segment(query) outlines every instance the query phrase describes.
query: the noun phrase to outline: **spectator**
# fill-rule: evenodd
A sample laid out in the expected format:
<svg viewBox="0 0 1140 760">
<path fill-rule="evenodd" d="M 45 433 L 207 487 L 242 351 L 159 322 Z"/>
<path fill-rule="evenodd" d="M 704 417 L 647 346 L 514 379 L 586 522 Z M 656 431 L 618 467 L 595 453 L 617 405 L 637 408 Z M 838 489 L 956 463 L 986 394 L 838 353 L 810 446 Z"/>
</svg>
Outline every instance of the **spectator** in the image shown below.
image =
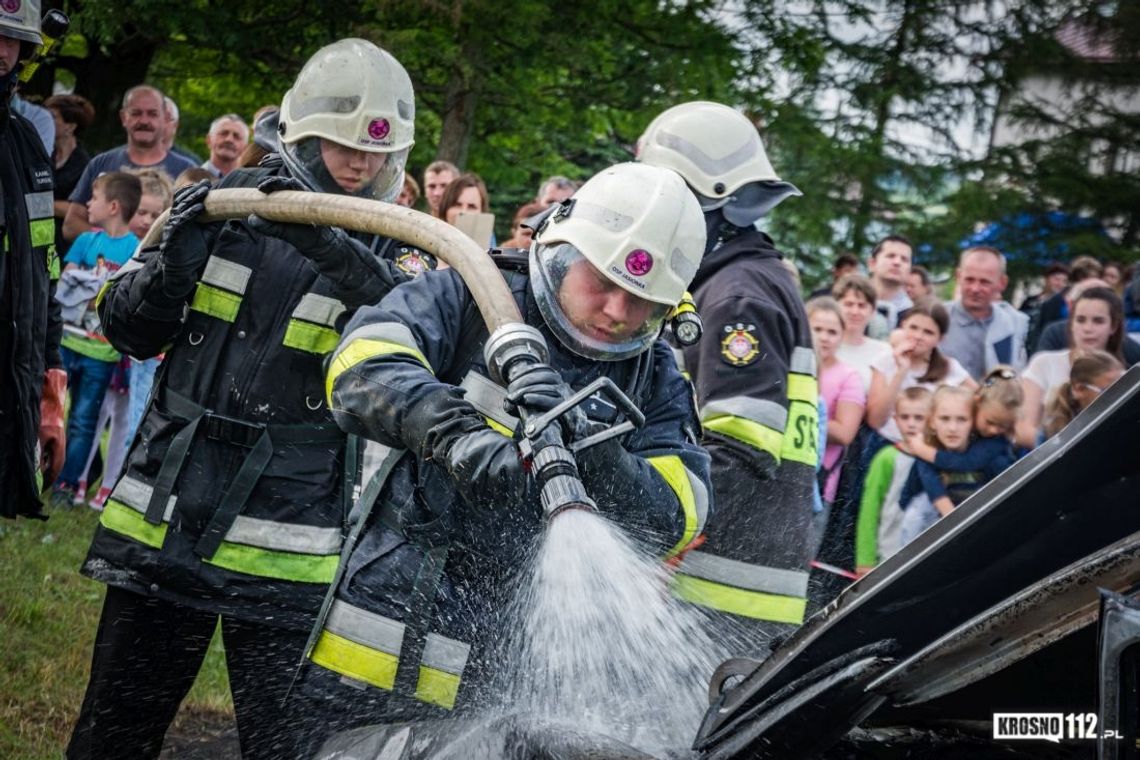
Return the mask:
<svg viewBox="0 0 1140 760">
<path fill-rule="evenodd" d="M 202 181 L 206 181 L 215 184 L 215 176 L 207 170 L 200 167 L 192 167 L 183 171 L 174 179 L 173 186 L 173 192 L 188 185 L 195 184 Z"/>
<path fill-rule="evenodd" d="M 194 164 L 201 164 L 202 160 L 194 153 L 176 144 L 178 130 L 180 123 L 180 111 L 174 100 L 168 96 L 163 96 L 164 128 L 162 132 L 162 143 L 167 151 L 187 159 Z"/>
<path fill-rule="evenodd" d="M 1027 335 L 1027 353 L 1031 354 L 1036 349 L 1040 335 L 1044 327 L 1040 320 L 1041 307 L 1047 299 L 1063 291 L 1068 284 L 1069 269 L 1067 265 L 1057 262 L 1053 262 L 1045 270 L 1041 291 L 1025 298 L 1018 309 L 1029 317 L 1029 329 Z"/>
<path fill-rule="evenodd" d="M 1043 413 L 1063 384 L 1069 381 L 1073 360 L 1093 350 L 1104 350 L 1122 361 L 1122 347 L 1124 339 L 1123 306 L 1120 298 L 1108 287 L 1096 286 L 1082 290 L 1074 301 L 1068 323 L 1070 348 L 1053 351 L 1041 351 L 1033 356 L 1023 375 L 1025 398 L 1024 413 L 1017 426 L 1017 443 L 1026 448 L 1034 448 L 1041 439 Z"/>
<path fill-rule="evenodd" d="M 1104 264 L 1102 272 L 1102 278 L 1108 286 L 1123 298 L 1124 290 L 1126 284 L 1123 265 L 1115 261 L 1109 261 Z"/>
<path fill-rule="evenodd" d="M 397 205 L 410 208 L 414 208 L 420 197 L 420 187 L 414 178 L 411 174 L 405 173 L 403 187 L 396 201 Z"/>
<path fill-rule="evenodd" d="M 869 319 L 874 312 L 875 291 L 869 279 L 857 274 L 852 274 L 839 279 L 832 291 L 832 296 L 839 303 L 844 319 L 844 336 L 836 355 L 838 360 L 851 367 L 858 373 L 865 393 L 871 388 L 872 368 L 879 358 L 891 355 L 891 346 L 886 342 L 866 337 L 865 330 Z"/>
<path fill-rule="evenodd" d="M 250 132 L 249 127 L 239 115 L 230 113 L 216 118 L 211 124 L 206 139 L 206 144 L 210 153 L 209 157 L 200 167 L 208 171 L 216 178 L 222 177 L 240 166 L 239 162 L 249 142 Z"/>
<path fill-rule="evenodd" d="M 163 172 L 153 169 L 145 169 L 131 172 L 140 179 L 142 193 L 137 208 L 129 224 L 131 232 L 141 241 L 146 235 L 155 221 L 171 204 L 174 186 L 169 177 Z"/>
<path fill-rule="evenodd" d="M 454 225 L 458 216 L 462 212 L 487 212 L 489 205 L 486 187 L 481 178 L 473 173 L 464 173 L 453 180 L 446 188 L 439 202 L 440 213 L 439 217 L 448 223 Z"/>
<path fill-rule="evenodd" d="M 1081 255 L 1074 258 L 1070 264 L 1067 284 L 1065 288 L 1046 299 L 1041 305 L 1038 321 L 1036 325 L 1037 331 L 1031 338 L 1028 345 L 1030 355 L 1044 348 L 1039 344 L 1042 333 L 1052 323 L 1065 320 L 1069 316 L 1068 291 L 1074 286 L 1084 280 L 1093 278 L 1100 279 L 1103 273 L 1103 266 L 1094 257 Z"/>
<path fill-rule="evenodd" d="M 1069 380 L 1059 386 L 1045 413 L 1044 431 L 1046 437 L 1051 437 L 1059 432 L 1111 385 L 1117 381 L 1124 372 L 1124 367 L 1118 358 L 1105 351 L 1091 350 L 1073 360 Z"/>
<path fill-rule="evenodd" d="M 846 448 L 854 439 L 864 415 L 866 395 L 857 371 L 836 358 L 836 353 L 844 334 L 844 320 L 840 306 L 834 299 L 825 296 L 811 300 L 805 305 L 816 351 L 820 393 L 824 400 L 828 411 L 827 434 L 820 479 L 825 512 L 835 499 Z"/>
<path fill-rule="evenodd" d="M 78 491 L 80 476 L 86 468 L 91 447 L 95 444 L 96 423 L 112 373 L 121 357 L 105 340 L 95 310 L 95 296 L 108 276 L 131 258 L 139 241 L 127 227 L 137 208 L 142 189 L 138 177 L 122 172 L 111 172 L 95 178 L 88 207 L 90 221 L 103 230 L 86 232 L 77 239 L 68 254 L 56 297 L 64 306 L 65 331 L 61 344 L 61 353 L 67 373 L 71 399 L 66 460 L 53 489 L 52 504 L 57 507 L 85 504 L 87 493 Z"/>
<path fill-rule="evenodd" d="M 55 126 L 53 117 L 49 110 L 42 106 L 22 98 L 18 91 L 12 96 L 10 107 L 14 112 L 19 114 L 32 123 L 46 150 L 51 155 L 55 141 Z"/>
<path fill-rule="evenodd" d="M 902 548 L 900 533 L 904 512 L 900 503 L 903 488 L 907 481 L 916 459 L 894 446 L 887 446 L 880 449 L 871 460 L 861 494 L 856 530 L 856 574 L 861 577 Z M 921 435 L 925 429 L 932 394 L 927 388 L 916 386 L 901 391 L 895 402 L 894 419 L 901 434 L 908 439 L 915 434 Z"/>
<path fill-rule="evenodd" d="M 91 160 L 89 155 L 78 139 L 82 133 L 94 121 L 95 111 L 89 101 L 79 95 L 55 95 L 44 103 L 51 113 L 55 123 L 55 141 L 52 156 L 55 170 L 54 201 L 53 211 L 55 219 L 57 249 L 60 255 L 65 254 L 70 245 L 62 236 L 63 221 L 70 206 L 68 199 L 79 181 L 84 169 Z"/>
<path fill-rule="evenodd" d="M 905 288 L 911 267 L 912 249 L 910 241 L 901 235 L 888 235 L 879 241 L 873 248 L 868 265 L 868 271 L 877 296 L 875 309 L 885 323 L 885 330 L 881 327 L 873 325 L 869 336 L 879 339 L 884 339 L 898 326 L 900 315 L 913 304 L 907 294 Z"/>
<path fill-rule="evenodd" d="M 548 178 L 541 183 L 535 201 L 544 208 L 567 199 L 576 191 L 578 184 L 566 177 L 557 175 Z"/>
<path fill-rule="evenodd" d="M 1055 351 L 1070 348 L 1070 332 L 1068 326 L 1068 320 L 1059 320 L 1047 326 L 1042 333 L 1038 342 L 1039 351 Z M 1121 348 L 1121 354 L 1126 367 L 1140 362 L 1140 344 L 1128 335 L 1127 313 L 1126 315 L 1125 334 Z M 1073 300 L 1079 297 L 1082 292 L 1094 287 L 1109 287 L 1102 279 L 1094 278 L 1086 278 L 1069 289 L 1065 294 L 1067 309 Z"/>
<path fill-rule="evenodd" d="M 534 230 L 526 224 L 527 220 L 543 211 L 544 207 L 535 201 L 524 205 L 517 210 L 512 221 L 511 232 L 511 238 L 502 244 L 504 248 L 511 248 L 530 249 Z"/>
<path fill-rule="evenodd" d="M 906 292 L 911 301 L 914 302 L 934 295 L 931 275 L 923 266 L 913 265 L 907 279 Z"/>
<path fill-rule="evenodd" d="M 274 105 L 268 105 L 260 108 L 255 112 L 252 122 L 253 127 L 251 137 L 246 147 L 238 161 L 238 165 L 242 168 L 258 166 L 264 157 L 278 151 L 277 136 L 278 119 L 279 109 Z"/>
<path fill-rule="evenodd" d="M 831 282 L 813 291 L 809 294 L 809 299 L 824 296 L 831 296 L 834 285 L 838 283 L 842 278 L 850 274 L 857 274 L 859 266 L 858 259 L 853 255 L 849 253 L 839 254 L 834 263 L 831 272 Z"/>
<path fill-rule="evenodd" d="M 86 204 L 90 199 L 93 179 L 105 172 L 127 169 L 156 168 L 163 171 L 172 178 L 198 163 L 169 152 L 163 145 L 163 135 L 165 127 L 163 112 L 163 95 L 156 89 L 143 84 L 126 91 L 120 116 L 122 125 L 127 134 L 127 145 L 96 155 L 87 166 L 69 199 L 70 205 L 62 229 L 64 239 L 73 240 L 81 233 L 90 229 Z"/>
<path fill-rule="evenodd" d="M 428 213 L 438 218 L 443 218 L 440 212 L 440 205 L 445 191 L 452 181 L 460 175 L 459 169 L 449 161 L 437 160 L 428 165 L 424 173 L 424 195 L 428 208 Z"/>
<path fill-rule="evenodd" d="M 957 360 L 975 380 L 979 380 L 998 364 L 1009 365 L 1018 371 L 1026 365 L 1025 342 L 1029 319 L 1000 298 L 1008 282 L 1005 257 L 996 249 L 989 247 L 971 247 L 961 254 L 956 272 L 958 299 L 948 304 L 950 326 L 941 343 L 941 349 L 944 354 Z"/>
<path fill-rule="evenodd" d="M 918 385 L 934 391 L 939 385 L 963 386 L 973 389 L 977 385 L 957 360 L 943 355 L 938 346 L 949 325 L 949 317 L 944 307 L 934 299 L 928 299 L 911 306 L 900 325 L 901 333 L 890 357 L 880 357 L 875 363 L 868 400 L 867 415 L 868 422 L 886 442 L 897 443 L 901 436 L 897 426 L 889 415 L 899 390 Z M 878 441 L 870 446 L 875 451 L 883 443 Z"/>
</svg>

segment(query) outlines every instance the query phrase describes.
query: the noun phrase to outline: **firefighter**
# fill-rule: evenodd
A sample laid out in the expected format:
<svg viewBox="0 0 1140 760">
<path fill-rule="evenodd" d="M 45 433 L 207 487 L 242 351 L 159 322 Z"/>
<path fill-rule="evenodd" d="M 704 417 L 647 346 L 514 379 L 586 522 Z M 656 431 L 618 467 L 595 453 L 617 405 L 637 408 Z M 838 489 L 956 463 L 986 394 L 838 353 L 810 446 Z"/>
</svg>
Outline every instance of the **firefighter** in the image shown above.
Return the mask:
<svg viewBox="0 0 1140 760">
<path fill-rule="evenodd" d="M 331 727 L 434 716 L 469 706 L 497 669 L 491 649 L 503 635 L 505 596 L 544 520 L 535 483 L 519 454 L 518 404 L 547 409 L 596 378 L 609 377 L 645 412 L 645 427 L 576 454 L 582 483 L 601 511 L 651 550 L 665 556 L 681 550 L 699 534 L 707 514 L 707 456 L 695 442 L 695 406 L 668 347 L 658 338 L 667 315 L 681 300 L 704 247 L 703 223 L 698 206 L 676 174 L 652 167 L 623 163 L 599 173 L 545 218 L 519 271 L 503 271 L 525 321 L 543 334 L 551 357 L 503 389 L 490 379 L 482 349 L 488 335 L 468 289 L 453 270 L 432 273 L 392 292 L 378 307 L 359 310 L 332 359 L 327 380 L 333 414 L 344 429 L 383 444 L 387 453 L 357 507 L 363 529 L 349 553 L 326 615 L 315 634 L 299 690 L 309 710 L 326 715 Z M 616 406 L 595 395 L 567 424 L 576 441 L 589 430 L 615 423 Z"/>
<path fill-rule="evenodd" d="M 700 549 L 686 554 L 674 579 L 675 594 L 691 602 L 727 615 L 747 631 L 764 635 L 785 632 L 803 622 L 807 593 L 812 492 L 817 457 L 818 395 L 815 360 L 807 318 L 796 286 L 771 238 L 756 229 L 754 224 L 785 198 L 801 193 L 776 175 L 754 125 L 745 116 L 726 106 L 708 102 L 689 102 L 666 110 L 652 122 L 640 139 L 638 161 L 675 170 L 687 183 L 703 209 L 707 232 L 706 251 L 691 288 L 706 329 L 700 343 L 683 349 L 684 367 L 695 385 L 704 445 L 712 457 L 712 480 L 718 509 Z"/>
<path fill-rule="evenodd" d="M 67 381 L 59 350 L 62 328 L 59 303 L 54 300 L 55 283 L 59 276 L 52 211 L 53 164 L 33 126 L 10 108 L 21 68 L 43 42 L 40 32 L 39 1 L 32 0 L 0 14 L 0 356 L 5 357 L 0 372 L 0 515 L 11 518 L 20 515 L 43 518 L 40 496 L 45 482 L 51 483 L 62 467 L 64 454 L 63 409 Z"/>
<path fill-rule="evenodd" d="M 219 617 L 243 758 L 300 757 L 306 717 L 281 709 L 288 683 L 337 564 L 351 490 L 345 478 L 355 471 L 353 444 L 336 425 L 324 400 L 322 360 L 336 347 L 341 327 L 359 307 L 376 302 L 406 277 L 391 258 L 399 247 L 391 240 L 356 240 L 340 229 L 274 223 L 258 218 L 211 225 L 199 224 L 207 183 L 186 187 L 176 195 L 160 248 L 139 251 L 106 288 L 98 306 L 107 337 L 118 350 L 142 359 L 166 352 L 148 409 L 130 449 L 126 471 L 110 494 L 82 572 L 108 585 L 94 650 L 91 677 L 68 757 L 157 757 L 167 728 L 196 676 Z M 256 186 L 264 191 L 297 189 L 392 201 L 401 190 L 404 164 L 413 142 L 413 88 L 405 69 L 391 55 L 365 40 L 345 39 L 321 49 L 306 63 L 280 105 L 280 160 L 227 175 L 218 187 Z"/>
</svg>

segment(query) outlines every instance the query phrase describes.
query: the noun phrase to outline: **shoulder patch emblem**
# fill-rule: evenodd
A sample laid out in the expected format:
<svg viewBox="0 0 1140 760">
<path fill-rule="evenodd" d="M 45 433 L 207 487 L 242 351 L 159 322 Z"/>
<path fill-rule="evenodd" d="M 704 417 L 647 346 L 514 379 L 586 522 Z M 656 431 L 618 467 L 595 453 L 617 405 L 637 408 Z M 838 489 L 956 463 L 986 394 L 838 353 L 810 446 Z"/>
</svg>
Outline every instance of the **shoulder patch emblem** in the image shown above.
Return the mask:
<svg viewBox="0 0 1140 760">
<path fill-rule="evenodd" d="M 408 247 L 401 247 L 395 259 L 396 266 L 402 271 L 412 277 L 416 277 L 428 270 L 436 268 L 433 257 L 417 249 Z"/>
<path fill-rule="evenodd" d="M 737 323 L 724 326 L 721 344 L 721 355 L 728 364 L 738 367 L 746 366 L 754 362 L 759 356 L 759 343 L 754 334 L 756 327 L 752 324 Z"/>
</svg>

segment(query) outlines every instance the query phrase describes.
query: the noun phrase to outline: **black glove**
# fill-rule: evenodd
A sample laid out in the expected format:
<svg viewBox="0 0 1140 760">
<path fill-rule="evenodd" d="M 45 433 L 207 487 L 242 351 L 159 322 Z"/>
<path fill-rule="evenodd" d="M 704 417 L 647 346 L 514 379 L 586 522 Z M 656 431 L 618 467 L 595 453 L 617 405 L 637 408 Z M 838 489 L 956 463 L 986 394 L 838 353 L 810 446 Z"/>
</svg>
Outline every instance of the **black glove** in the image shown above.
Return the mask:
<svg viewBox="0 0 1140 760">
<path fill-rule="evenodd" d="M 205 212 L 204 200 L 211 188 L 210 181 L 203 180 L 197 183 L 183 187 L 175 193 L 169 216 L 164 226 L 160 253 L 164 278 L 164 290 L 171 295 L 179 295 L 193 287 L 199 270 L 208 256 L 209 250 L 209 237 L 207 229 L 196 220 Z"/>
<path fill-rule="evenodd" d="M 402 429 L 402 440 L 409 448 L 420 453 L 421 458 L 435 462 L 450 474 L 455 487 L 467 504 L 484 509 L 517 507 L 527 503 L 537 504 L 533 478 L 524 467 L 515 441 L 490 429 L 481 416 L 463 397 L 459 388 L 450 387 L 431 393 L 407 412 Z"/>
<path fill-rule="evenodd" d="M 520 406 L 524 408 L 534 416 L 549 411 L 573 395 L 573 391 L 556 370 L 546 364 L 538 363 L 529 367 L 520 375 L 510 382 L 503 405 L 507 412 L 518 416 Z M 564 413 L 559 419 L 565 441 L 570 442 L 588 435 L 589 421 L 580 406 L 575 406 Z"/>
</svg>

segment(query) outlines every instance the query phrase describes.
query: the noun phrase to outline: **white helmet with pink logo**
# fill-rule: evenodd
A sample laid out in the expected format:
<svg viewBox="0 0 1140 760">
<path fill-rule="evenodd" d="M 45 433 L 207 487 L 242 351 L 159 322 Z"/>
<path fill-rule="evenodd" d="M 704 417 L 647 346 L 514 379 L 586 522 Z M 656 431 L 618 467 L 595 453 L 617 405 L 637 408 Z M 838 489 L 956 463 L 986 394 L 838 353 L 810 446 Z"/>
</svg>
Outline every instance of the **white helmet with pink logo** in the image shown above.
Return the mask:
<svg viewBox="0 0 1140 760">
<path fill-rule="evenodd" d="M 620 360 L 646 350 L 659 335 L 665 318 L 680 302 L 696 272 L 705 247 L 705 222 L 698 203 L 681 178 L 672 171 L 644 164 L 626 163 L 607 168 L 587 181 L 573 196 L 557 206 L 540 224 L 531 251 L 532 291 L 547 323 L 565 345 L 580 355 L 601 360 Z M 607 317 L 603 325 L 575 313 L 586 299 L 582 292 L 615 292 L 615 287 L 626 293 L 624 306 L 629 323 Z"/>
<path fill-rule="evenodd" d="M 278 134 L 283 157 L 292 174 L 315 191 L 344 192 L 325 170 L 320 147 L 322 140 L 363 152 L 387 154 L 377 174 L 357 195 L 388 201 L 393 200 L 402 188 L 404 165 L 414 141 L 414 93 L 411 80 L 403 66 L 389 53 L 363 39 L 347 38 L 321 48 L 305 64 L 291 88 L 285 95 L 280 108 Z"/>
</svg>

